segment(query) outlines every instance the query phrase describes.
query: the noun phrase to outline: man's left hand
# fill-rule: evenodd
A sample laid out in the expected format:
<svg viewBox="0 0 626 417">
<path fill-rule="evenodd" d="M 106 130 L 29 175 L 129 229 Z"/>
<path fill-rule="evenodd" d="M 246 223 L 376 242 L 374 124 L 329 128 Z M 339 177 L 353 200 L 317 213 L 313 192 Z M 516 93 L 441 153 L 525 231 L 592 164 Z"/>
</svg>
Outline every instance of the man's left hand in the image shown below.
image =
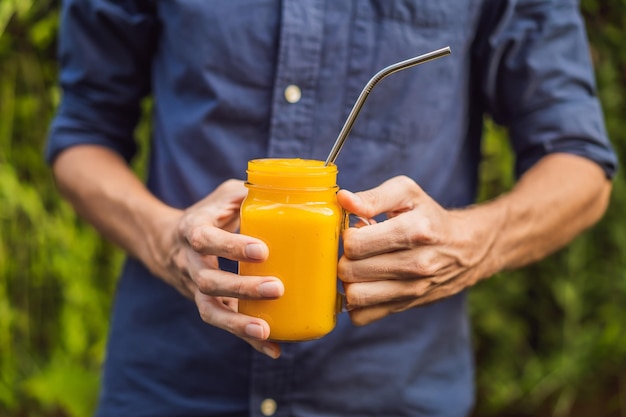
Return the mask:
<svg viewBox="0 0 626 417">
<path fill-rule="evenodd" d="M 343 233 L 344 253 L 339 262 L 338 274 L 344 285 L 349 313 L 353 322 L 358 325 L 365 325 L 391 314 L 436 301 L 456 294 L 484 277 L 479 264 L 486 255 L 495 238 L 497 231 L 492 218 L 487 218 L 476 210 L 446 210 L 425 193 L 415 182 L 407 177 L 401 176 L 390 179 L 374 189 L 357 193 L 341 190 L 338 194 L 338 202 L 350 213 L 368 219 L 383 213 L 387 214 L 387 220 L 367 226 L 349 228 Z"/>
</svg>

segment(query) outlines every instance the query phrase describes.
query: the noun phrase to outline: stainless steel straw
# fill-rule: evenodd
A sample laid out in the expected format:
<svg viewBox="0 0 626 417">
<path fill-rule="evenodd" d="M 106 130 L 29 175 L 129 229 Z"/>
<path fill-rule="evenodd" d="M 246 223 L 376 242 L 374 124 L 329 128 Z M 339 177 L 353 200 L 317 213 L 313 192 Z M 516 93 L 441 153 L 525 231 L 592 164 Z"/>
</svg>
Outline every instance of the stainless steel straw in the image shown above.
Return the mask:
<svg viewBox="0 0 626 417">
<path fill-rule="evenodd" d="M 401 62 L 399 62 L 391 65 L 381 70 L 372 77 L 361 92 L 345 122 L 325 162 L 325 166 L 334 163 L 364 103 L 375 85 L 384 78 L 394 73 L 447 55 L 451 53 L 450 47 L 445 47 Z"/>
</svg>

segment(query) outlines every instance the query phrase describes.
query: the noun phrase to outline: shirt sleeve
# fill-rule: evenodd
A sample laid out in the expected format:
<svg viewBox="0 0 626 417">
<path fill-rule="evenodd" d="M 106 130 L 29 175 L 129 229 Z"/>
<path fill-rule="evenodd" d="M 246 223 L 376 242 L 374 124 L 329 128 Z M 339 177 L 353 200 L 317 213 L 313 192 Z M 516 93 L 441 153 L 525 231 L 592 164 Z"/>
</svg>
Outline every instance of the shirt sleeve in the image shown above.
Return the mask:
<svg viewBox="0 0 626 417">
<path fill-rule="evenodd" d="M 137 150 L 133 133 L 139 118 L 141 100 L 150 90 L 150 65 L 155 46 L 157 25 L 152 2 L 148 0 L 137 1 L 111 0 L 63 0 L 58 51 L 62 92 L 61 102 L 51 126 L 45 151 L 46 160 L 51 163 L 60 152 L 69 147 L 81 144 L 94 144 L 104 146 L 116 151 L 129 161 Z"/>
<path fill-rule="evenodd" d="M 496 0 L 490 2 L 493 6 L 490 14 L 483 22 L 490 30 L 479 59 L 483 76 L 482 85 L 486 108 L 496 122 L 507 127 L 516 156 L 516 172 L 519 176 L 546 154 L 560 152 L 575 154 L 591 159 L 601 166 L 609 179 L 613 176 L 617 167 L 617 159 L 607 136 L 601 106 L 598 100 L 585 27 L 576 0 Z"/>
</svg>

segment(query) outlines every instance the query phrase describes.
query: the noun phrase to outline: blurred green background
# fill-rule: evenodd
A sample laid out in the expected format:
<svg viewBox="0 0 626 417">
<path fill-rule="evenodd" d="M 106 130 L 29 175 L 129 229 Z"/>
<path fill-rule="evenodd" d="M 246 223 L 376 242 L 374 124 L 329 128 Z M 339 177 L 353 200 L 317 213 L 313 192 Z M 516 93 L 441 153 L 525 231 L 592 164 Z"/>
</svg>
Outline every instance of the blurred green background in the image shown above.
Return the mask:
<svg viewBox="0 0 626 417">
<path fill-rule="evenodd" d="M 112 295 L 122 255 L 73 214 L 72 210 L 60 200 L 41 155 L 47 128 L 60 94 L 56 81 L 55 43 L 58 24 L 58 0 L 0 0 L 0 416 L 84 417 L 90 415 L 96 400 Z M 539 264 L 483 282 L 471 292 L 471 312 L 474 324 L 477 368 L 478 396 L 475 416 L 517 416 L 626 417 L 626 184 L 622 170 L 614 182 L 614 192 L 608 213 L 598 226 L 583 234 L 568 247 Z M 583 0 L 581 7 L 586 18 L 600 94 L 606 114 L 609 133 L 623 162 L 626 150 L 626 0 Z M 481 199 L 491 198 L 512 185 L 511 158 L 505 131 L 488 123 L 484 144 Z M 137 132 L 139 138 L 145 143 L 150 128 L 144 119 Z M 136 168 L 141 173 L 144 158 L 139 158 Z"/>
</svg>

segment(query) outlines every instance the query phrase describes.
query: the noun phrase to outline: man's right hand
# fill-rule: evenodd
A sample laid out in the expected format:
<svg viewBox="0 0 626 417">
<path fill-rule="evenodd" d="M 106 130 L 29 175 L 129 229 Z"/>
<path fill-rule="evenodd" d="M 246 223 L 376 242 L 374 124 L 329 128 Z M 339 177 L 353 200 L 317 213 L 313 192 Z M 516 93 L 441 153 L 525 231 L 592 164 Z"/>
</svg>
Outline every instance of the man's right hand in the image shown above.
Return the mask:
<svg viewBox="0 0 626 417">
<path fill-rule="evenodd" d="M 218 257 L 226 258 L 234 261 L 261 262 L 268 257 L 268 248 L 261 240 L 235 233 L 238 228 L 240 206 L 247 193 L 242 181 L 230 180 L 222 184 L 206 197 L 177 216 L 173 215 L 169 227 L 160 246 L 166 254 L 168 277 L 163 277 L 182 294 L 195 301 L 201 317 L 206 323 L 225 330 L 245 340 L 258 350 L 273 358 L 280 356 L 280 348 L 278 344 L 266 340 L 270 330 L 267 321 L 238 313 L 238 298 L 255 299 L 273 299 L 283 295 L 284 287 L 281 281 L 275 277 L 241 276 L 219 269 Z"/>
<path fill-rule="evenodd" d="M 268 257 L 268 248 L 262 241 L 235 233 L 238 227 L 240 206 L 247 193 L 242 181 L 228 180 L 201 201 L 184 211 L 166 205 L 152 194 L 130 169 L 122 157 L 106 147 L 95 145 L 80 145 L 66 149 L 55 160 L 53 168 L 59 190 L 81 216 L 95 227 L 103 236 L 123 249 L 130 255 L 141 260 L 150 271 L 196 303 L 201 317 L 207 323 L 228 331 L 250 343 L 254 348 L 274 358 L 280 355 L 279 345 L 266 340 L 269 335 L 269 325 L 263 320 L 237 313 L 239 298 L 270 299 L 280 297 L 284 291 L 283 284 L 275 277 L 240 276 L 220 270 L 218 266 L 218 256 L 237 261 L 260 262 Z"/>
</svg>

